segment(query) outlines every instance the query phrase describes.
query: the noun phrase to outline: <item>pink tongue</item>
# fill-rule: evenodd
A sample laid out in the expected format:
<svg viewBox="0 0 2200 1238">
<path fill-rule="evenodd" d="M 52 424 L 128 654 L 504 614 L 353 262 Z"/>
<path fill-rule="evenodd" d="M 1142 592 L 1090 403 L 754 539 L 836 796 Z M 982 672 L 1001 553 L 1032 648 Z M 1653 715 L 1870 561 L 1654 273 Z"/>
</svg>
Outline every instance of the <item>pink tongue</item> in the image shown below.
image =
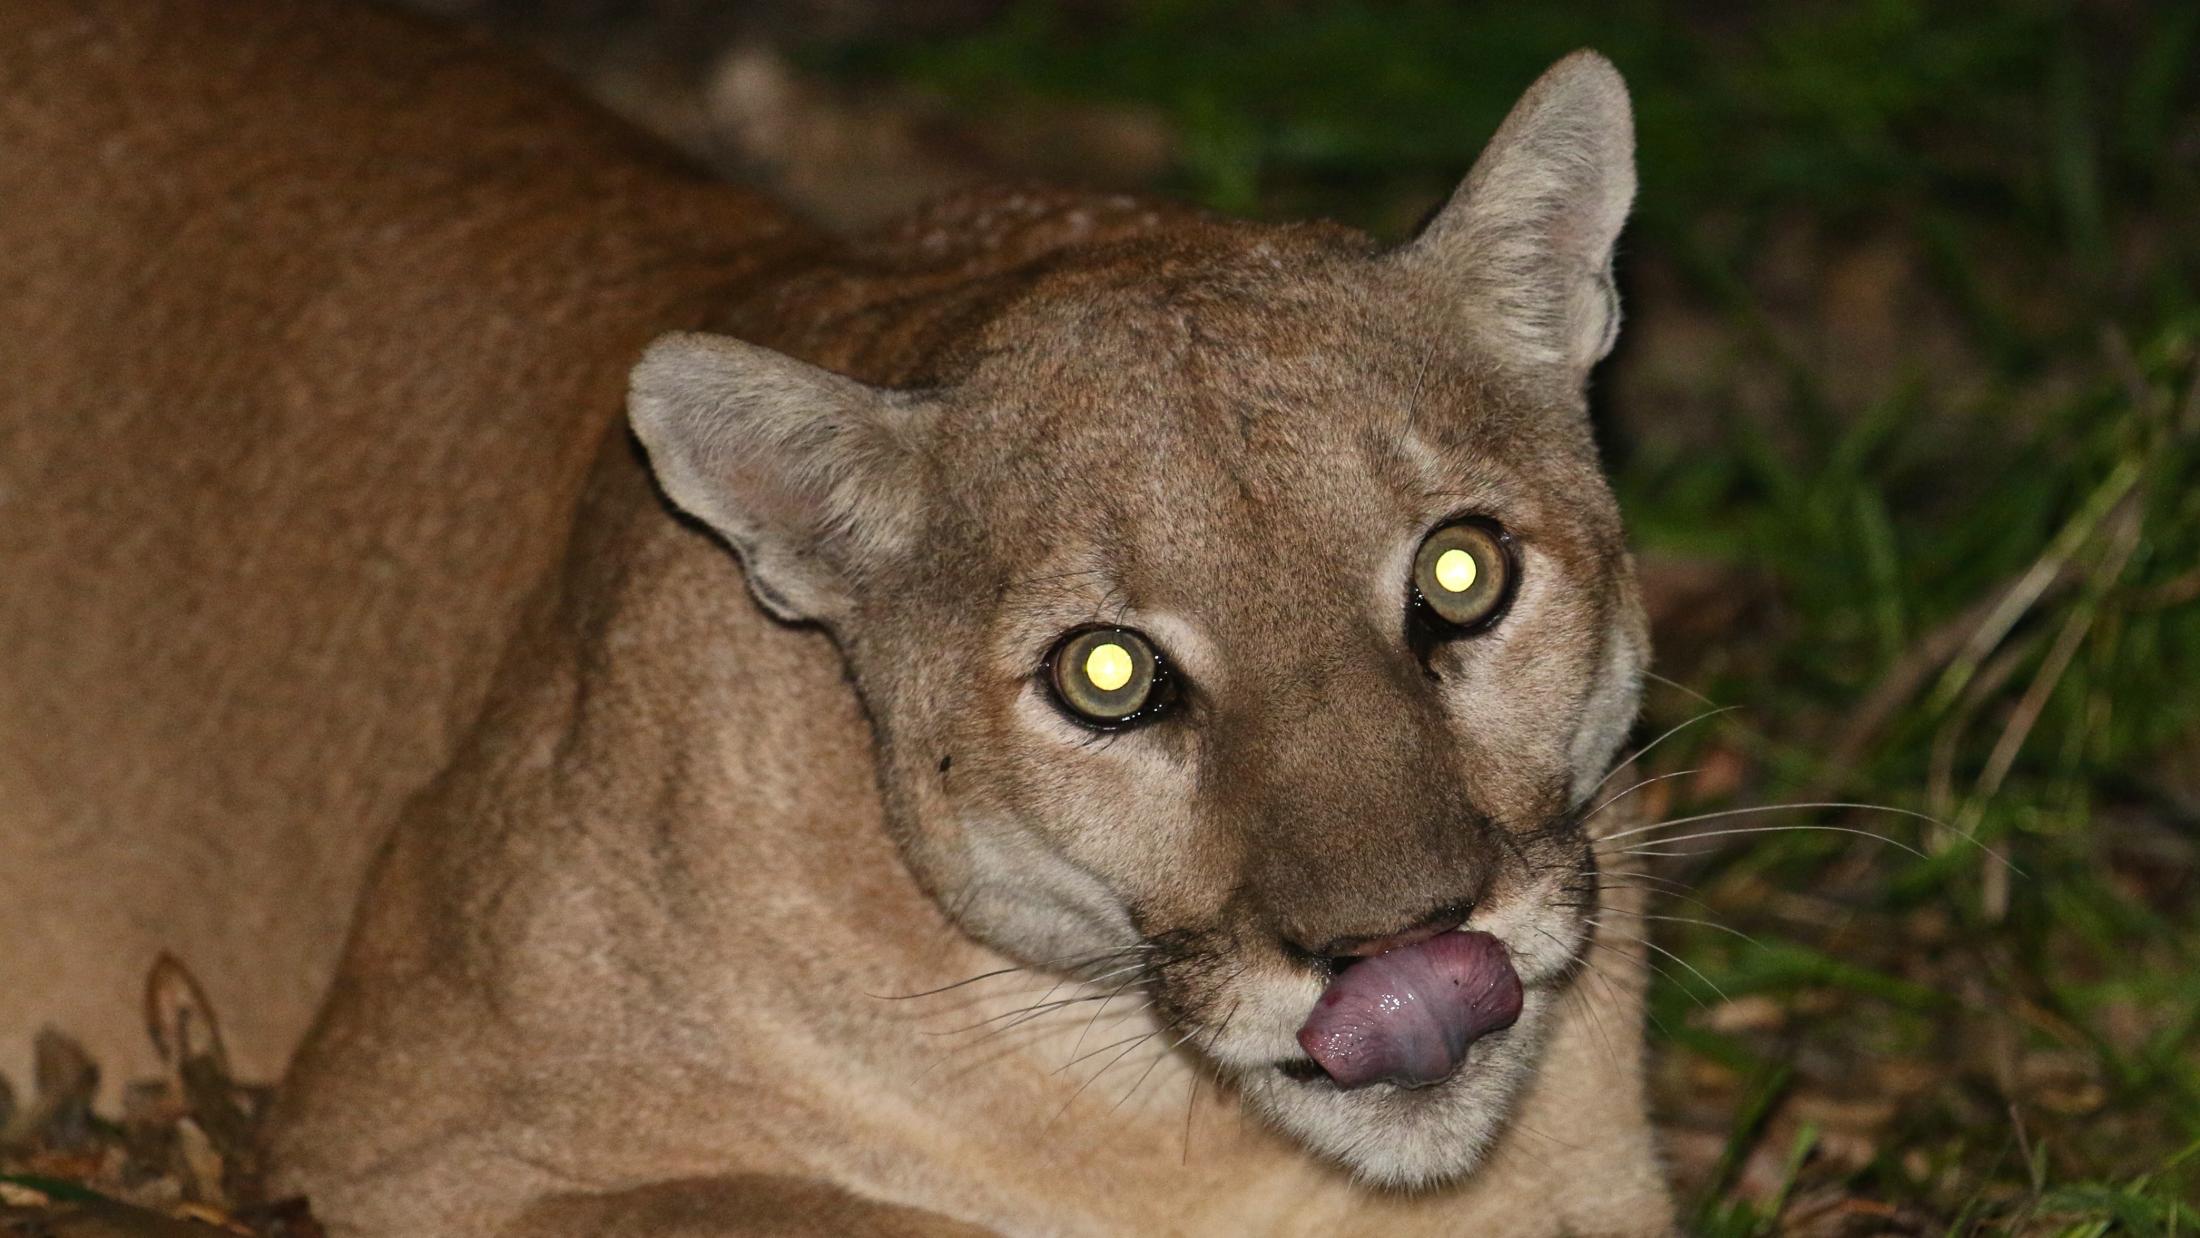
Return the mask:
<svg viewBox="0 0 2200 1238">
<path fill-rule="evenodd" d="M 1501 942 L 1484 932 L 1453 931 L 1361 961 L 1334 978 L 1296 1036 L 1306 1053 L 1344 1090 L 1382 1081 L 1414 1088 L 1440 1082 L 1456 1071 L 1474 1039 L 1511 1025 L 1521 1012 L 1521 985 Z"/>
</svg>

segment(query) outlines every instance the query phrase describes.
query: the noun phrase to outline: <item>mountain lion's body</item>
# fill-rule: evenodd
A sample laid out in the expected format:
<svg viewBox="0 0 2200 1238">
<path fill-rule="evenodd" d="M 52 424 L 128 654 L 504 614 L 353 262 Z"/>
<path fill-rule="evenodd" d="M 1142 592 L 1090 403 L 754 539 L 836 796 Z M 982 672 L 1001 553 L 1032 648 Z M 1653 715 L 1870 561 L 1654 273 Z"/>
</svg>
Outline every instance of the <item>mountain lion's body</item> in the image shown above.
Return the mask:
<svg viewBox="0 0 2200 1238">
<path fill-rule="evenodd" d="M 135 993 L 156 953 L 174 952 L 206 983 L 241 1071 L 288 1077 L 275 1131 L 279 1173 L 343 1233 L 1660 1233 L 1670 1224 L 1640 1097 L 1639 963 L 1616 943 L 1581 968 L 1589 928 L 1557 891 L 1597 894 L 1576 814 L 1632 716 L 1640 610 L 1578 409 L 1580 377 L 1610 341 L 1593 288 L 1545 310 L 1498 300 L 1453 313 L 1427 292 L 1460 258 L 1438 224 L 1409 272 L 1343 228 L 1240 225 L 1145 202 L 1038 192 L 969 195 L 858 244 L 824 239 L 749 193 L 700 181 L 543 79 L 405 18 L 317 2 L 12 0 L 0 9 L 0 1014 L 0 1066 L 18 1078 L 31 1031 L 49 1022 L 85 1038 L 116 1078 L 148 1067 Z M 1456 904 L 1511 951 L 1526 1007 L 1438 1088 L 1344 1091 L 1269 1070 L 1338 962 L 1272 945 L 1383 935 L 1456 892 L 1441 874 L 1472 871 Z M 1388 649 L 1386 619 L 1340 619 L 1410 531 L 1364 471 L 1396 479 L 1413 521 L 1490 508 L 1518 536 L 1523 574 L 1503 627 L 1414 655 Z M 1179 715 L 1084 743 L 1025 675 L 1055 633 L 1102 612 L 1167 644 L 1186 688 Z M 645 462 L 621 420 L 630 366 L 665 331 L 727 332 L 893 393 L 695 335 L 661 346 L 634 381 Z M 1543 111 L 1612 108 L 1610 70 L 1577 60 Z M 1451 231 L 1483 238 L 1508 169 L 1487 156 Z M 1021 1018 L 1072 954 L 1089 1002 Z M 1601 199 L 1578 263 L 1594 280 L 1620 217 Z M 1018 963 L 1039 970 L 890 1001 Z M 649 464 L 674 498 L 740 551 L 667 509 Z"/>
</svg>

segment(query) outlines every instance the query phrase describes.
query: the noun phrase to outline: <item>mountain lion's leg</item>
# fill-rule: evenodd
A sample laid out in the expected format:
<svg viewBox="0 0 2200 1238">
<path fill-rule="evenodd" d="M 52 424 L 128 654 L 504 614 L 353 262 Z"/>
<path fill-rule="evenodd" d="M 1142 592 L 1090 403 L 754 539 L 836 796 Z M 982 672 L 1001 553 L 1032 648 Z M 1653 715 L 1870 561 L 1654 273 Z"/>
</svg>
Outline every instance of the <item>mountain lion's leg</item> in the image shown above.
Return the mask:
<svg viewBox="0 0 2200 1238">
<path fill-rule="evenodd" d="M 862 1198 L 815 1179 L 765 1175 L 745 1175 L 721 1178 L 674 1180 L 616 1193 L 559 1195 L 532 1206 L 505 1233 L 507 1238 L 641 1238 L 728 1238 L 733 1235 L 808 1238 L 843 1236 L 867 1238 L 979 1238 L 992 1232 L 929 1212 Z"/>
</svg>

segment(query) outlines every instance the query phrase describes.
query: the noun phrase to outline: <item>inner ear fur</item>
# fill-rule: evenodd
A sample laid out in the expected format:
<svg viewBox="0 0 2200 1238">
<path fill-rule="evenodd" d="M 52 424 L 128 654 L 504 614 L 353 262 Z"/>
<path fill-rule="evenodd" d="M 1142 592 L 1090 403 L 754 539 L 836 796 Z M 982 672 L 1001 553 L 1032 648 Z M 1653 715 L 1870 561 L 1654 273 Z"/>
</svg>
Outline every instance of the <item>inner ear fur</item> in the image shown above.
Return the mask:
<svg viewBox="0 0 2200 1238">
<path fill-rule="evenodd" d="M 1632 114 L 1625 84 L 1609 60 L 1583 49 L 1560 60 L 1527 90 L 1497 131 L 1460 187 L 1417 237 L 1393 254 L 1391 259 L 1425 276 L 1452 296 L 1474 330 L 1515 364 L 1564 367 L 1582 375 L 1609 352 L 1618 334 L 1619 308 L 1611 272 L 1614 246 L 1636 192 Z"/>
<path fill-rule="evenodd" d="M 851 609 L 854 586 L 867 569 L 901 552 L 915 536 L 923 471 L 911 438 L 923 404 L 914 396 L 873 387 L 738 339 L 699 333 L 675 333 L 655 340 L 631 373 L 628 404 L 630 421 L 667 498 L 721 535 L 741 557 L 758 600 L 782 618 L 832 621 Z"/>
</svg>

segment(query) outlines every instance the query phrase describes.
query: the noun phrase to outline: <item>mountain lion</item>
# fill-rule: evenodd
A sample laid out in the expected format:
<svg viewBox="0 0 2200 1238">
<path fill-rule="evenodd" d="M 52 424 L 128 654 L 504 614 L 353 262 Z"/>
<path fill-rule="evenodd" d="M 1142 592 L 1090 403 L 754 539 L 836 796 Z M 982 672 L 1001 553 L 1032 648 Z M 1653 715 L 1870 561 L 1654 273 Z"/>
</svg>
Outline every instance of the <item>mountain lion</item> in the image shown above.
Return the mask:
<svg viewBox="0 0 2200 1238">
<path fill-rule="evenodd" d="M 410 17 L 317 0 L 9 0 L 0 19 L 0 821 L 0 1028 L 12 1070 L 41 1022 L 80 1034 L 120 1077 L 147 1066 L 132 995 L 159 950 L 183 957 L 211 991 L 240 1069 L 285 1075 L 270 1130 L 277 1174 L 341 1235 L 1667 1233 L 1672 1225 L 1641 1092 L 1641 948 L 1596 926 L 1638 896 L 1596 853 L 1598 791 L 1635 716 L 1647 641 L 1630 562 L 1584 415 L 1584 383 L 1618 328 L 1610 258 L 1634 190 L 1629 102 L 1606 61 L 1577 52 L 1530 88 L 1449 203 L 1399 247 L 1332 224 L 1249 224 L 1147 200 L 1043 190 L 970 192 L 852 241 L 823 235 L 745 190 L 709 183 L 531 69 Z"/>
</svg>

